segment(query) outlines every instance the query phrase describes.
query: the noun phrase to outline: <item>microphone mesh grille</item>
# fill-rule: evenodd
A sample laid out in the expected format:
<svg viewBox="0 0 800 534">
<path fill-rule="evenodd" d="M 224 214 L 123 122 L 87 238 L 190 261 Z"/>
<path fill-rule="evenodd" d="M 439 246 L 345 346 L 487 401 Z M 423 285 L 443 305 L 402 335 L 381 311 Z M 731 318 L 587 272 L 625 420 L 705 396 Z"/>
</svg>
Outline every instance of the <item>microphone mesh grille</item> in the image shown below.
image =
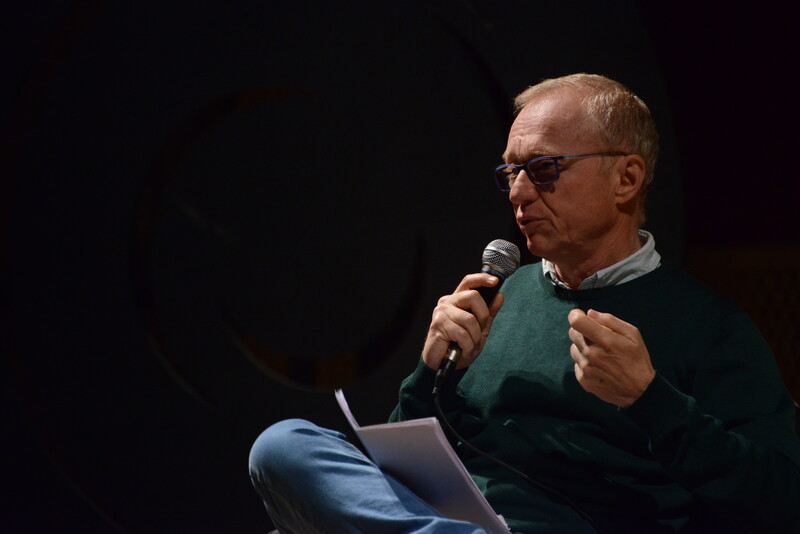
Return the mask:
<svg viewBox="0 0 800 534">
<path fill-rule="evenodd" d="M 513 243 L 500 239 L 496 239 L 489 243 L 483 252 L 482 261 L 484 265 L 488 264 L 494 267 L 507 277 L 514 273 L 520 265 L 520 252 L 518 247 Z"/>
</svg>

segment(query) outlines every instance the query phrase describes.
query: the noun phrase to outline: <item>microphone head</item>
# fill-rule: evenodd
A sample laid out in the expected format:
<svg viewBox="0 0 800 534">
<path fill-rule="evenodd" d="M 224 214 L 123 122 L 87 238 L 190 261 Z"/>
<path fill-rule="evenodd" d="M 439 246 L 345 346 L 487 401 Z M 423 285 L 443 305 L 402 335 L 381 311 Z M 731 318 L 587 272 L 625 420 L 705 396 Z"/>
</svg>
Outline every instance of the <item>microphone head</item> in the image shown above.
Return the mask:
<svg viewBox="0 0 800 534">
<path fill-rule="evenodd" d="M 520 265 L 520 252 L 518 247 L 513 243 L 500 239 L 496 239 L 489 243 L 483 251 L 482 260 L 483 265 L 491 267 L 503 280 L 514 273 Z"/>
</svg>

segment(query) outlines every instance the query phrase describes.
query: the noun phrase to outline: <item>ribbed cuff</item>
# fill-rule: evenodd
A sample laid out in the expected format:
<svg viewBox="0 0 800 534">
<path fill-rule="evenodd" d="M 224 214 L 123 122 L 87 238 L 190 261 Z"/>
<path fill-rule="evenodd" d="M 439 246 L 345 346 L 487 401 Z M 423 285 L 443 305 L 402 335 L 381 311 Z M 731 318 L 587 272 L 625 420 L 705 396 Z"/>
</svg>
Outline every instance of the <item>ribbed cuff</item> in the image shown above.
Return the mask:
<svg viewBox="0 0 800 534">
<path fill-rule="evenodd" d="M 407 382 L 415 397 L 423 399 L 426 398 L 432 398 L 432 391 L 434 386 L 436 371 L 429 368 L 421 358 L 418 365 L 412 374 L 408 377 Z M 461 401 L 457 394 L 457 386 L 466 373 L 467 369 L 453 370 L 446 381 L 440 388 L 440 402 L 443 407 L 448 406 L 454 406 Z"/>
<path fill-rule="evenodd" d="M 693 399 L 677 390 L 665 379 L 657 373 L 654 379 L 639 399 L 633 405 L 621 411 L 638 426 L 653 440 L 657 440 L 668 435 L 676 429 L 685 425 L 694 404 Z"/>
</svg>

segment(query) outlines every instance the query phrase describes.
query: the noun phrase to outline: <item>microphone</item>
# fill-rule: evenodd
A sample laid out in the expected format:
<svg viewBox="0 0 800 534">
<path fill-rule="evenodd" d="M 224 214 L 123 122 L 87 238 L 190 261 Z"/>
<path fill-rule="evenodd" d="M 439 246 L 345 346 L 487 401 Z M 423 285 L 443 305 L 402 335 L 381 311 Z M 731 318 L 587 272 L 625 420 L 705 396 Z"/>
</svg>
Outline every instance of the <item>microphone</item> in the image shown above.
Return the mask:
<svg viewBox="0 0 800 534">
<path fill-rule="evenodd" d="M 520 265 L 520 252 L 517 246 L 507 241 L 500 239 L 496 239 L 489 243 L 483 251 L 481 272 L 490 274 L 498 278 L 498 283 L 492 287 L 481 287 L 476 289 L 489 307 L 505 279 L 512 275 Z M 438 395 L 440 388 L 455 367 L 461 356 L 461 349 L 454 340 L 450 345 L 446 354 L 436 374 L 434 382 L 433 395 Z"/>
</svg>

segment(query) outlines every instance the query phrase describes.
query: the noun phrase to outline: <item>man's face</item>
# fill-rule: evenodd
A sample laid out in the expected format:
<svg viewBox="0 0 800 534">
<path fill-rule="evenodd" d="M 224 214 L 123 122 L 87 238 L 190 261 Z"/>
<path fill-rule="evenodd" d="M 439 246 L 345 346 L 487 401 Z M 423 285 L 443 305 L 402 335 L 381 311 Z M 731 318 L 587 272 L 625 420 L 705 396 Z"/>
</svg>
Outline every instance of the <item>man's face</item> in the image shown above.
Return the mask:
<svg viewBox="0 0 800 534">
<path fill-rule="evenodd" d="M 550 185 L 536 186 L 522 173 L 512 186 L 509 195 L 519 227 L 527 239 L 527 247 L 533 254 L 547 259 L 557 264 L 576 266 L 585 262 L 618 230 L 618 212 L 615 206 L 613 178 L 601 175 L 602 157 L 559 161 L 560 179 Z M 506 163 L 523 164 L 535 157 L 584 154 L 617 149 L 605 145 L 595 132 L 580 103 L 580 96 L 572 92 L 559 91 L 539 98 L 526 105 L 517 117 L 510 130 L 507 148 L 503 156 Z"/>
</svg>

